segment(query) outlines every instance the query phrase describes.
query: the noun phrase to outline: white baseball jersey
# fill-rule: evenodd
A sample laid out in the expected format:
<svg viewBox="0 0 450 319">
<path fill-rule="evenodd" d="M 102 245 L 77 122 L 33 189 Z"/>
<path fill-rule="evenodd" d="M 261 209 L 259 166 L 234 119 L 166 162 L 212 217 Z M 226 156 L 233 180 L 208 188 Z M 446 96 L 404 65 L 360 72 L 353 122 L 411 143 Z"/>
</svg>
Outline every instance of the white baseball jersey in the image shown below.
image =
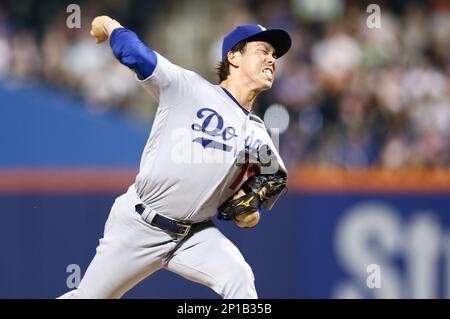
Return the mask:
<svg viewBox="0 0 450 319">
<path fill-rule="evenodd" d="M 210 218 L 216 214 L 218 206 L 235 193 L 249 177 L 248 165 L 236 165 L 238 154 L 245 149 L 258 149 L 262 146 L 268 146 L 275 156 L 270 166 L 274 174 L 278 169 L 287 173 L 284 165 L 261 119 L 246 110 L 221 86 L 212 84 L 194 72 L 181 68 L 157 53 L 157 65 L 152 75 L 140 82 L 147 91 L 158 100 L 159 105 L 150 135 L 142 155 L 139 172 L 136 178 L 135 185 L 138 194 L 143 202 L 158 213 L 171 218 L 193 222 L 198 222 Z M 265 203 L 265 208 L 270 209 L 277 197 Z"/>
</svg>

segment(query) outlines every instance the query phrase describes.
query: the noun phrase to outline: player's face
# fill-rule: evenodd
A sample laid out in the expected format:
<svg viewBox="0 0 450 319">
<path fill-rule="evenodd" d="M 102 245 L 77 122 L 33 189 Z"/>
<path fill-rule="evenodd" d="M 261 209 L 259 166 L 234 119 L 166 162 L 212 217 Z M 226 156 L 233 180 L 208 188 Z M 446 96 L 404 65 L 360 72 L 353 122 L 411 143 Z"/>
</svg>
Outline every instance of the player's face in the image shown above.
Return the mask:
<svg viewBox="0 0 450 319">
<path fill-rule="evenodd" d="M 268 43 L 259 41 L 255 41 L 253 42 L 248 42 L 245 51 L 242 55 L 242 68 L 244 73 L 248 78 L 256 89 L 263 91 L 271 88 L 274 80 L 275 70 L 275 63 L 276 59 L 274 47 Z"/>
</svg>

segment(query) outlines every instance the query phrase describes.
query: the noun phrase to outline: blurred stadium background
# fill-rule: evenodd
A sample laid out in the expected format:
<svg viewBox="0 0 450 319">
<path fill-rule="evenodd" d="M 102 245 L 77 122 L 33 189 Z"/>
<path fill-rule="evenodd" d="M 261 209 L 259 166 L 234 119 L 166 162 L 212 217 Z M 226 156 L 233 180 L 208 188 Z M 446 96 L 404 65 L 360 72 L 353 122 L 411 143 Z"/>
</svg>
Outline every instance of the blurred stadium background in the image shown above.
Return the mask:
<svg viewBox="0 0 450 319">
<path fill-rule="evenodd" d="M 237 24 L 255 23 L 288 29 L 294 41 L 290 53 L 278 61 L 275 86 L 259 98 L 255 110 L 269 126 L 280 129 L 280 149 L 290 171 L 289 192 L 271 213 L 265 214 L 257 229 L 243 231 L 225 223 L 216 223 L 239 248 L 253 268 L 261 298 L 450 298 L 450 1 L 362 1 L 338 0 L 228 1 L 182 0 L 115 1 L 1 0 L 0 7 L 0 298 L 53 298 L 65 292 L 74 281 L 72 265 L 79 265 L 82 274 L 92 258 L 114 198 L 125 191 L 137 172 L 141 152 L 149 133 L 156 106 L 154 102 L 135 81 L 131 72 L 114 60 L 108 45 L 97 45 L 89 36 L 90 22 L 95 15 L 107 14 L 136 31 L 148 45 L 181 66 L 198 72 L 214 82 L 222 37 Z M 218 298 L 212 291 L 161 270 L 124 296 L 128 298 Z M 72 2 L 81 7 L 81 28 L 68 29 L 66 8 Z M 381 9 L 381 28 L 369 28 L 367 6 L 375 2 Z M 369 288 L 366 280 L 372 275 L 371 264 L 380 266 L 381 288 Z"/>
</svg>

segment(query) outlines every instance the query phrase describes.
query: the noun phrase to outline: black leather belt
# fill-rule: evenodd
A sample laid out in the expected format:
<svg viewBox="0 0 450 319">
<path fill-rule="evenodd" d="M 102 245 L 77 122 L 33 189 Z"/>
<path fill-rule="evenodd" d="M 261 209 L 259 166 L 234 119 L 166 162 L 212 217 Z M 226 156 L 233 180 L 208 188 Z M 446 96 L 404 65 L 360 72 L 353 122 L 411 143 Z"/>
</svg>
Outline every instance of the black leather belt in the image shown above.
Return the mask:
<svg viewBox="0 0 450 319">
<path fill-rule="evenodd" d="M 193 224 L 180 222 L 175 220 L 168 218 L 156 213 L 150 224 L 175 235 L 182 236 L 187 236 L 193 226 L 204 223 L 205 222 Z M 136 205 L 136 213 L 142 214 L 145 210 L 145 206 L 141 204 Z"/>
</svg>

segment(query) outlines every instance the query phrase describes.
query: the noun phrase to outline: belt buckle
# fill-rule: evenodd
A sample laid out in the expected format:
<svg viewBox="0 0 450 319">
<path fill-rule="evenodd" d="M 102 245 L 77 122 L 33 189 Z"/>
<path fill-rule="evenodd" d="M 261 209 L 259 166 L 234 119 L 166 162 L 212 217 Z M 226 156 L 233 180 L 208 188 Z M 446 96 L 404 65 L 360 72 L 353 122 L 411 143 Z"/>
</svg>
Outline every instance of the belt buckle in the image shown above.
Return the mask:
<svg viewBox="0 0 450 319">
<path fill-rule="evenodd" d="M 186 236 L 189 232 L 191 228 L 191 225 L 182 224 L 177 222 L 177 226 L 182 227 L 184 227 L 184 231 L 180 233 L 175 233 L 175 235 Z"/>
</svg>

